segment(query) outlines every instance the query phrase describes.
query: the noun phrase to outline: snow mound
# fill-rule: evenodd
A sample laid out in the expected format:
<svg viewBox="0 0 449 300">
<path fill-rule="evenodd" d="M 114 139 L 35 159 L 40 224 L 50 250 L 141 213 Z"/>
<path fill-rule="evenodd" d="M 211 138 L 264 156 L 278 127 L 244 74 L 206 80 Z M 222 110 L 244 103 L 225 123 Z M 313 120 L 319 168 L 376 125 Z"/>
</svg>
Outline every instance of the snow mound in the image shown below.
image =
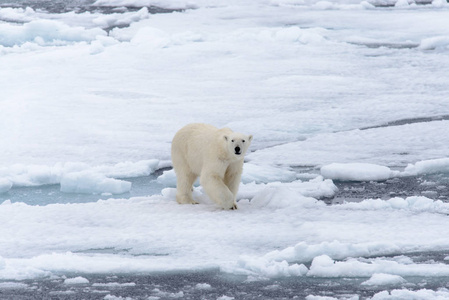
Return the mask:
<svg viewBox="0 0 449 300">
<path fill-rule="evenodd" d="M 436 37 L 428 38 L 421 40 L 421 42 L 419 46 L 419 49 L 424 50 L 430 50 L 441 49 L 445 50 L 449 49 L 449 36 L 438 36 Z"/>
<path fill-rule="evenodd" d="M 3 193 L 7 192 L 12 188 L 13 184 L 11 181 L 5 178 L 0 178 L 0 194 Z"/>
<path fill-rule="evenodd" d="M 82 172 L 77 172 L 68 174 L 63 176 L 61 180 L 61 192 L 70 193 L 98 194 L 106 193 L 115 194 L 120 194 L 128 192 L 131 190 L 131 182 L 109 178 L 101 174 L 93 172 L 87 171 Z"/>
<path fill-rule="evenodd" d="M 96 39 L 97 36 L 104 36 L 108 35 L 105 31 L 99 28 L 86 29 L 82 27 L 71 27 L 61 22 L 52 20 L 36 20 L 20 25 L 14 25 L 7 23 L 0 23 L 0 45 L 11 47 L 17 45 L 21 45 L 27 42 L 37 43 L 42 46 L 51 45 L 64 45 L 76 42 L 90 42 Z"/>
<path fill-rule="evenodd" d="M 348 181 L 375 181 L 386 180 L 393 177 L 400 172 L 393 171 L 387 167 L 373 164 L 365 163 L 332 163 L 321 168 L 321 173 L 323 177 L 328 178 L 335 180 Z"/>
<path fill-rule="evenodd" d="M 372 275 L 370 279 L 360 284 L 365 285 L 373 286 L 384 285 L 399 285 L 405 283 L 406 281 L 405 279 L 398 275 L 394 275 L 381 273 L 377 273 Z"/>
</svg>

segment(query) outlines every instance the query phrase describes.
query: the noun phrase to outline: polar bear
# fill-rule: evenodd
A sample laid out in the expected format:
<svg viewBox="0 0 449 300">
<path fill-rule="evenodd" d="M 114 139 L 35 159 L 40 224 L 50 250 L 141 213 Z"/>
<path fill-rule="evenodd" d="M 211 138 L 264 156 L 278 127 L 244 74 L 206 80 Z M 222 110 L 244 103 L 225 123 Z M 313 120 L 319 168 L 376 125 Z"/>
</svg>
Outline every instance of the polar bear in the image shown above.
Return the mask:
<svg viewBox="0 0 449 300">
<path fill-rule="evenodd" d="M 211 125 L 199 123 L 195 123 L 187 125 L 178 131 L 175 135 L 172 142 L 171 153 L 173 166 L 177 177 L 177 189 L 176 198 L 178 203 L 183 204 L 196 204 L 192 197 L 192 187 L 197 178 L 200 177 L 200 183 L 208 196 L 212 200 L 225 209 L 237 209 L 236 201 L 236 197 L 240 182 L 244 160 L 244 156 L 252 140 L 252 136 L 234 132 L 228 128 L 219 129 Z"/>
</svg>

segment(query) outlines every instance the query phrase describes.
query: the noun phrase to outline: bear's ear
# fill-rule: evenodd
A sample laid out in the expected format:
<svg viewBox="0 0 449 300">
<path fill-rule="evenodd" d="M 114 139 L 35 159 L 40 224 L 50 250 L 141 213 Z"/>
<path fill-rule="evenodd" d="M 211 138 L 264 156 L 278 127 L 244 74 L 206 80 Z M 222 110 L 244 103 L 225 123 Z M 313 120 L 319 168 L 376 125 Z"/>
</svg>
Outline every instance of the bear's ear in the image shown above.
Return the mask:
<svg viewBox="0 0 449 300">
<path fill-rule="evenodd" d="M 253 135 L 249 135 L 248 138 L 249 141 L 252 141 Z"/>
<path fill-rule="evenodd" d="M 224 135 L 224 138 L 227 142 L 228 140 L 228 136 Z"/>
</svg>

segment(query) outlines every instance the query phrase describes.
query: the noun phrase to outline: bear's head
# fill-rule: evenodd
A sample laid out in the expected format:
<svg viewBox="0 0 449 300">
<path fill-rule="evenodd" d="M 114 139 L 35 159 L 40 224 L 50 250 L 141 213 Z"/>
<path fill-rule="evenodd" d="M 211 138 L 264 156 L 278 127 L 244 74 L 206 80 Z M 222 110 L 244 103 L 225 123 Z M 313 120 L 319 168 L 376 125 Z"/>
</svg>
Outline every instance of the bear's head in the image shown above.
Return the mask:
<svg viewBox="0 0 449 300">
<path fill-rule="evenodd" d="M 228 153 L 233 157 L 239 159 L 243 159 L 244 156 L 251 143 L 252 139 L 252 135 L 246 135 L 241 133 L 233 132 L 232 133 L 226 134 L 224 138 L 227 144 Z"/>
</svg>

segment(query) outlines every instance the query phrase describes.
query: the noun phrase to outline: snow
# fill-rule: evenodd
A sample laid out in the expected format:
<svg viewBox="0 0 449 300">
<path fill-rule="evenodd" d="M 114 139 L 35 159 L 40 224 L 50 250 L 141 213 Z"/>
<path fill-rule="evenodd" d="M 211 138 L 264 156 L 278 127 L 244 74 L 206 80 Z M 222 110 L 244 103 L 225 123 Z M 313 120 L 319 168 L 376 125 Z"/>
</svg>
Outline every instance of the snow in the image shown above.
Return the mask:
<svg viewBox="0 0 449 300">
<path fill-rule="evenodd" d="M 419 196 L 372 199 L 329 206 L 321 200 L 337 195 L 336 181 L 376 181 L 449 172 L 449 108 L 447 100 L 449 30 L 447 24 L 449 5 L 442 0 L 423 5 L 401 1 L 334 1 L 296 0 L 232 1 L 97 0 L 96 5 L 142 6 L 150 5 L 187 10 L 152 15 L 147 7 L 108 14 L 94 11 L 53 14 L 29 8 L 0 8 L 0 77 L 2 96 L 0 103 L 0 193 L 5 199 L 0 207 L 0 279 L 6 281 L 45 278 L 58 274 L 127 274 L 178 271 L 215 270 L 259 279 L 289 277 L 360 278 L 366 287 L 407 285 L 409 277 L 449 277 L 448 265 L 440 261 L 427 262 L 402 257 L 410 253 L 447 251 L 449 247 L 448 202 Z M 175 175 L 170 164 L 170 143 L 175 132 L 189 122 L 205 122 L 255 136 L 245 163 L 236 211 L 221 211 L 197 185 L 193 195 L 200 205 L 182 206 L 175 202 Z M 122 194 L 123 198 L 84 203 L 28 205 L 14 200 L 15 188 L 37 186 L 57 184 L 63 193 Z M 391 290 L 376 293 L 372 299 L 448 298 L 447 289 Z M 126 193 L 132 191 L 131 178 L 159 174 L 156 182 L 164 187 L 158 194 L 129 198 Z M 181 291 L 154 293 L 161 297 L 183 297 Z M 205 282 L 196 289 L 211 288 Z M 434 183 L 444 188 L 443 182 Z"/>
</svg>

